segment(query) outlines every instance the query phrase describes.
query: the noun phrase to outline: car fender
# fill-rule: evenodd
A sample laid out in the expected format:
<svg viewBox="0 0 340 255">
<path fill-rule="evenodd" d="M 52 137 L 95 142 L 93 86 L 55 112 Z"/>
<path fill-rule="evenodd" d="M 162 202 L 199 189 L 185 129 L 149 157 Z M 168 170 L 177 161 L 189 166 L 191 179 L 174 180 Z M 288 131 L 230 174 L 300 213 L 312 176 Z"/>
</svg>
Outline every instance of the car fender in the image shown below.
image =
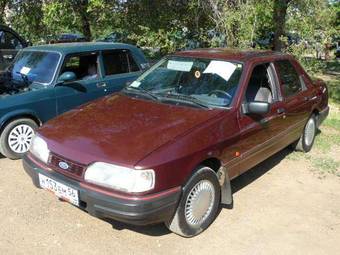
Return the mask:
<svg viewBox="0 0 340 255">
<path fill-rule="evenodd" d="M 38 122 L 37 124 L 40 126 L 42 122 L 40 120 L 36 112 L 30 109 L 21 109 L 13 111 L 7 113 L 0 118 L 0 125 L 1 131 L 9 120 L 10 120 L 24 117 L 33 119 L 33 120 Z"/>
</svg>

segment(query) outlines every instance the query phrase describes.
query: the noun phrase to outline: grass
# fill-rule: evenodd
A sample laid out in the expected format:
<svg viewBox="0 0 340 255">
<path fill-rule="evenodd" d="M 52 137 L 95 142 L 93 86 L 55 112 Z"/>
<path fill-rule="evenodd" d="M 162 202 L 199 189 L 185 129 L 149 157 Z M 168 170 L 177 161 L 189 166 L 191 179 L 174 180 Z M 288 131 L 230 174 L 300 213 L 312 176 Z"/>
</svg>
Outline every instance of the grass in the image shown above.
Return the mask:
<svg viewBox="0 0 340 255">
<path fill-rule="evenodd" d="M 289 154 L 286 158 L 293 161 L 303 160 L 307 162 L 310 166 L 310 170 L 317 174 L 321 179 L 327 175 L 333 175 L 340 177 L 340 104 L 335 104 L 333 103 L 329 105 L 331 110 L 327 119 L 323 123 L 320 128 L 320 133 L 316 136 L 314 145 L 312 151 L 308 153 L 298 152 L 293 152 Z"/>
<path fill-rule="evenodd" d="M 340 163 L 332 158 L 330 157 L 320 157 L 318 158 L 312 158 L 311 160 L 312 166 L 312 170 L 317 172 L 319 175 L 324 176 L 327 174 L 332 174 L 337 176 L 340 177 L 340 170 L 339 172 Z"/>
</svg>

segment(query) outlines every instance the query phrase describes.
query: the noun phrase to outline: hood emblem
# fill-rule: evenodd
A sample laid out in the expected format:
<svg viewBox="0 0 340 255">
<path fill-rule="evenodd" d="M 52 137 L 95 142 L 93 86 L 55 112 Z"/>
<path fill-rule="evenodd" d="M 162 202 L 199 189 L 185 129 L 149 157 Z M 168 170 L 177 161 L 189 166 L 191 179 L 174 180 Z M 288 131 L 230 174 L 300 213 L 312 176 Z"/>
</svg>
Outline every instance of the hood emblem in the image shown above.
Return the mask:
<svg viewBox="0 0 340 255">
<path fill-rule="evenodd" d="M 68 170 L 69 168 L 69 164 L 65 162 L 62 161 L 61 160 L 58 164 L 59 167 L 64 170 Z"/>
</svg>

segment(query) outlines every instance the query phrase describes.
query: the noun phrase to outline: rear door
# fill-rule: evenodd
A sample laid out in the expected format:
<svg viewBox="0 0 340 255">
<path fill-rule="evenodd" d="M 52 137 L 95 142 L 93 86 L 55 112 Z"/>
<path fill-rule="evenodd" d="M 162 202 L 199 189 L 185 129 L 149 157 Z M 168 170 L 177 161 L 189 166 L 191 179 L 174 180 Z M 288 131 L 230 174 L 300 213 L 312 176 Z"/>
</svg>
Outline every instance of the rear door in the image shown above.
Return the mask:
<svg viewBox="0 0 340 255">
<path fill-rule="evenodd" d="M 101 86 L 103 79 L 99 66 L 99 52 L 86 52 L 88 53 L 73 54 L 66 57 L 59 73 L 59 76 L 66 72 L 73 72 L 77 77 L 75 81 L 65 83 L 61 87 L 60 85 L 55 87 L 55 91 L 57 104 L 57 108 L 58 114 L 65 112 L 75 107 L 105 95 L 105 89 Z"/>
<path fill-rule="evenodd" d="M 115 49 L 111 50 L 106 50 L 102 52 L 102 70 L 104 79 L 101 85 L 105 90 L 107 94 L 110 94 L 121 90 L 128 84 L 135 80 L 141 73 L 141 69 L 135 60 L 132 53 L 128 50 L 124 49 Z"/>
<path fill-rule="evenodd" d="M 305 124 L 311 112 L 311 108 L 312 106 L 311 102 L 313 99 L 304 82 L 302 75 L 297 72 L 294 66 L 290 60 L 280 60 L 275 62 L 275 66 L 277 70 L 279 78 L 282 96 L 283 96 L 284 108 L 285 113 L 286 117 L 286 128 L 290 131 L 290 135 L 288 139 L 292 140 L 297 139 L 301 134 Z"/>
</svg>

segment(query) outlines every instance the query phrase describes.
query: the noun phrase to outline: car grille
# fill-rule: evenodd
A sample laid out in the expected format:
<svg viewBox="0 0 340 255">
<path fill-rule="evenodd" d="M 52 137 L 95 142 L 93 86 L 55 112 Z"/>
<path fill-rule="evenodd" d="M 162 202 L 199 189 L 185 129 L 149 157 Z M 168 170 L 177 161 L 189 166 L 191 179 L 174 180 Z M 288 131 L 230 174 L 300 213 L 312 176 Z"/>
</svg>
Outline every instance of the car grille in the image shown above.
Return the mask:
<svg viewBox="0 0 340 255">
<path fill-rule="evenodd" d="M 76 177 L 77 179 L 81 178 L 84 172 L 86 166 L 75 162 L 64 158 L 58 155 L 51 153 L 49 161 L 49 165 L 50 165 L 52 169 L 63 174 L 68 175 L 71 177 Z M 66 169 L 66 167 L 62 168 L 61 165 L 68 166 Z"/>
</svg>

